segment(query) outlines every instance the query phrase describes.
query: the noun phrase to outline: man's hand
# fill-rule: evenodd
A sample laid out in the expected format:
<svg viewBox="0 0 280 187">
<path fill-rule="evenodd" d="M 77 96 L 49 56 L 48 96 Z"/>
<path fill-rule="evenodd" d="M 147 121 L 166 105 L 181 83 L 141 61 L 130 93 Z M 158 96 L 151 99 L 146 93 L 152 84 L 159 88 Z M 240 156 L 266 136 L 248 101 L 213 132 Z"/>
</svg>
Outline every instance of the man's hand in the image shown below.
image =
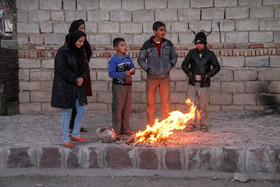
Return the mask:
<svg viewBox="0 0 280 187">
<path fill-rule="evenodd" d="M 76 81 L 78 86 L 82 86 L 82 85 L 84 81 L 85 80 L 81 77 L 79 77 Z"/>
</svg>

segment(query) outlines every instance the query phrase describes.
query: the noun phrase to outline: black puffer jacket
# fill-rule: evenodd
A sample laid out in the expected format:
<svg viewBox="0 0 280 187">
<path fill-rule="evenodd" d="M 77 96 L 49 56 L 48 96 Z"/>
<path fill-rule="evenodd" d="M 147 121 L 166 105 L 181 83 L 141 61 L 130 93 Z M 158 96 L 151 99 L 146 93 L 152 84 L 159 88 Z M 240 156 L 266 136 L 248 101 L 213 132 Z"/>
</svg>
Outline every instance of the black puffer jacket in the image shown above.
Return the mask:
<svg viewBox="0 0 280 187">
<path fill-rule="evenodd" d="M 74 56 L 70 51 L 68 46 L 64 44 L 58 51 L 55 58 L 55 68 L 53 84 L 51 103 L 51 107 L 63 108 L 61 109 L 73 108 L 75 99 L 78 98 L 80 106 L 87 105 L 87 101 L 85 84 L 87 75 L 87 65 L 85 59 L 80 59 L 78 63 L 84 63 L 79 66 L 81 70 L 78 70 L 77 60 Z M 82 86 L 77 86 L 76 80 L 80 77 L 84 77 L 84 81 Z"/>
<path fill-rule="evenodd" d="M 210 77 L 212 77 L 220 71 L 220 65 L 214 53 L 211 51 L 210 51 L 206 46 L 201 58 L 199 56 L 199 52 L 197 48 L 190 50 L 188 54 L 184 60 L 182 64 L 182 68 L 184 71 L 188 76 L 192 75 L 189 79 L 189 84 L 194 85 L 195 85 L 195 76 L 198 71 L 201 76 L 201 81 L 202 79 L 200 86 L 203 87 L 209 87 L 210 85 Z M 206 73 L 207 74 L 209 78 L 205 78 Z"/>
</svg>

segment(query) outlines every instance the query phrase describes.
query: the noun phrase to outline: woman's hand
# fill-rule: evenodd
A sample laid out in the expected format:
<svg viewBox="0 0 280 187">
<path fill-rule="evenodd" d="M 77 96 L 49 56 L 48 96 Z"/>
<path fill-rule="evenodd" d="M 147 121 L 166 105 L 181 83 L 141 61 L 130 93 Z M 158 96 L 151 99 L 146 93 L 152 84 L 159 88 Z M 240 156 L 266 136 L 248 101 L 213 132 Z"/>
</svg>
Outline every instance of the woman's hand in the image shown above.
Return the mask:
<svg viewBox="0 0 280 187">
<path fill-rule="evenodd" d="M 76 81 L 78 86 L 82 86 L 82 85 L 84 81 L 85 80 L 81 77 L 79 77 Z"/>
</svg>

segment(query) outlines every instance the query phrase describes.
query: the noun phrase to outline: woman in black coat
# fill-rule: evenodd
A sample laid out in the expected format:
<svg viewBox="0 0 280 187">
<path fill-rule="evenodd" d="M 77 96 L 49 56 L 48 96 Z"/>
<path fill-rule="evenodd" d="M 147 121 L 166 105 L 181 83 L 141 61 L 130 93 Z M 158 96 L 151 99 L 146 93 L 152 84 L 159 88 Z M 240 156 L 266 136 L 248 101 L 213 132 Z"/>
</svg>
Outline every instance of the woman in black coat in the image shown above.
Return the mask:
<svg viewBox="0 0 280 187">
<path fill-rule="evenodd" d="M 83 139 L 79 134 L 80 127 L 83 116 L 86 110 L 87 101 L 85 84 L 87 75 L 87 63 L 85 59 L 83 46 L 86 36 L 84 32 L 77 30 L 69 35 L 69 42 L 60 48 L 57 53 L 55 59 L 55 68 L 53 84 L 51 104 L 52 107 L 61 108 L 62 110 L 62 120 L 61 124 L 62 128 L 62 137 L 63 145 L 67 147 L 74 147 L 75 145 L 70 141 L 69 130 L 69 125 L 71 117 L 72 109 L 75 106 L 77 110 L 77 113 L 74 124 L 74 127 L 71 139 L 72 140 L 83 142 L 87 142 L 87 140 Z"/>
</svg>

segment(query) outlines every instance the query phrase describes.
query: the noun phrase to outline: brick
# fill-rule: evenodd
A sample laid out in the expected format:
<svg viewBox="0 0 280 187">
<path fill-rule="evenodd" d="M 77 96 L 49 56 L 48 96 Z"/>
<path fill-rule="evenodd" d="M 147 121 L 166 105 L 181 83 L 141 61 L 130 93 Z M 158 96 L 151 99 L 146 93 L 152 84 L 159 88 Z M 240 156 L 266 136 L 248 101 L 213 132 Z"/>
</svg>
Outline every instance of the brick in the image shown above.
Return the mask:
<svg viewBox="0 0 280 187">
<path fill-rule="evenodd" d="M 151 36 L 150 34 L 144 34 L 142 35 L 134 35 L 134 44 L 137 45 L 143 45 L 144 42 L 148 40 Z"/>
<path fill-rule="evenodd" d="M 20 22 L 28 22 L 28 11 L 17 10 L 17 21 Z"/>
<path fill-rule="evenodd" d="M 119 11 L 110 11 L 110 21 L 118 21 L 122 22 L 125 21 L 131 21 L 132 19 L 132 13 L 131 11 L 121 10 Z"/>
<path fill-rule="evenodd" d="M 184 32 L 188 31 L 188 22 L 172 22 L 171 25 L 171 31 L 174 32 L 181 32 L 186 33 Z"/>
<path fill-rule="evenodd" d="M 159 164 L 159 159 L 156 152 L 156 149 L 146 148 L 140 148 L 136 151 L 138 151 L 139 167 L 141 169 L 159 169 L 158 162 Z"/>
<path fill-rule="evenodd" d="M 109 21 L 109 11 L 99 10 L 90 10 L 88 11 L 87 12 L 87 17 L 88 21 Z"/>
<path fill-rule="evenodd" d="M 164 11 L 160 10 L 156 10 L 155 13 L 155 18 L 156 20 L 169 21 L 177 21 L 177 10 L 166 10 Z"/>
<path fill-rule="evenodd" d="M 28 18 L 29 22 L 37 22 L 50 21 L 50 11 L 44 10 L 35 10 L 33 11 L 29 11 L 28 14 Z"/>
<path fill-rule="evenodd" d="M 133 92 L 142 92 L 146 90 L 146 83 L 143 81 L 139 82 L 133 82 L 132 89 Z"/>
<path fill-rule="evenodd" d="M 167 1 L 157 0 L 145 0 L 145 9 L 163 9 L 167 8 Z"/>
<path fill-rule="evenodd" d="M 236 8 L 226 8 L 226 17 L 224 18 L 229 19 L 244 19 L 248 18 L 249 14 L 249 9 L 246 7 L 240 7 Z"/>
<path fill-rule="evenodd" d="M 189 25 L 190 29 L 196 32 L 197 33 L 202 30 L 209 31 L 211 30 L 211 22 L 209 21 L 197 21 L 195 22 L 190 22 Z"/>
<path fill-rule="evenodd" d="M 224 19 L 225 15 L 225 13 L 223 12 L 225 12 L 223 8 L 214 8 L 210 9 L 202 9 L 202 20 L 217 20 Z"/>
<path fill-rule="evenodd" d="M 210 94 L 211 93 L 215 93 L 213 94 L 217 93 L 221 93 L 221 83 L 219 82 L 211 82 Z"/>
<path fill-rule="evenodd" d="M 20 92 L 19 95 L 19 102 L 22 103 L 29 103 L 30 101 L 30 96 L 28 92 Z"/>
<path fill-rule="evenodd" d="M 179 9 L 178 12 L 178 20 L 181 21 L 191 21 L 200 20 L 200 9 Z"/>
<path fill-rule="evenodd" d="M 109 88 L 108 86 L 108 82 L 104 81 L 94 81 L 92 84 L 92 89 L 93 91 L 104 92 L 109 91 L 108 88 Z"/>
<path fill-rule="evenodd" d="M 280 2 L 277 0 L 263 0 L 263 5 L 280 5 Z"/>
<path fill-rule="evenodd" d="M 134 10 L 139 10 L 144 9 L 144 0 L 123 0 L 122 3 L 122 8 L 125 9 L 133 11 Z"/>
<path fill-rule="evenodd" d="M 49 68 L 54 69 L 54 59 L 49 59 L 45 60 L 42 60 L 42 68 L 51 69 Z"/>
<path fill-rule="evenodd" d="M 110 92 L 99 92 L 97 96 L 97 101 L 100 103 L 106 103 L 111 104 L 112 102 L 112 93 Z"/>
<path fill-rule="evenodd" d="M 225 38 L 226 38 L 226 42 L 229 43 L 246 43 L 250 40 L 247 39 L 249 39 L 249 35 L 248 32 L 229 32 L 231 33 L 226 33 Z"/>
<path fill-rule="evenodd" d="M 40 44 L 38 45 L 43 44 L 44 40 L 43 41 L 43 36 L 40 34 L 33 34 L 29 36 L 30 44 Z"/>
<path fill-rule="evenodd" d="M 61 168 L 61 162 L 62 160 L 61 155 L 59 151 L 59 148 L 55 148 L 45 147 L 43 148 L 42 149 L 42 155 L 40 159 L 40 167 L 43 168 Z"/>
<path fill-rule="evenodd" d="M 251 44 L 249 47 L 254 49 L 259 48 L 263 48 L 263 44 Z"/>
<path fill-rule="evenodd" d="M 237 20 L 236 23 L 236 30 L 239 31 L 245 31 L 258 30 L 259 28 L 259 20 L 255 20 L 250 19 L 246 20 Z"/>
<path fill-rule="evenodd" d="M 185 73 L 180 68 L 179 70 L 175 69 L 173 70 L 171 70 L 170 75 L 170 77 L 172 81 L 180 81 L 184 80 L 182 81 L 186 80 L 187 77 Z"/>
<path fill-rule="evenodd" d="M 217 22 L 213 21 L 212 24 L 213 31 L 219 31 L 218 23 L 220 23 L 220 31 L 234 31 L 235 29 L 235 21 L 221 21 Z"/>
<path fill-rule="evenodd" d="M 17 23 L 17 32 L 20 33 L 39 33 L 39 24 L 37 23 Z"/>
<path fill-rule="evenodd" d="M 74 11 L 66 11 L 64 12 L 65 16 L 65 21 L 71 22 L 77 19 L 77 18 L 81 19 L 86 20 L 87 16 L 86 15 L 86 11 L 78 10 Z"/>
<path fill-rule="evenodd" d="M 213 7 L 214 5 L 214 4 L 213 0 L 191 0 L 191 8 L 198 8 L 209 7 Z"/>
<path fill-rule="evenodd" d="M 39 6 L 38 0 L 26 0 L 24 1 L 16 1 L 16 6 L 18 10 L 37 10 Z"/>
<path fill-rule="evenodd" d="M 146 21 L 154 21 L 155 19 L 155 14 L 154 10 L 135 10 L 137 11 L 133 11 L 133 21 L 141 21 L 145 22 Z"/>
<path fill-rule="evenodd" d="M 213 105 L 228 105 L 232 104 L 233 99 L 232 98 L 232 94 L 219 94 L 218 93 L 210 95 L 210 104 Z"/>
<path fill-rule="evenodd" d="M 222 93 L 239 93 L 244 92 L 244 83 L 242 82 L 222 82 Z"/>
<path fill-rule="evenodd" d="M 23 58 L 19 58 L 19 68 L 40 68 L 41 64 L 40 60 L 34 59 Z"/>
<path fill-rule="evenodd" d="M 19 74 L 18 72 L 19 80 L 29 80 L 29 69 L 19 69 Z"/>
<path fill-rule="evenodd" d="M 182 170 L 183 168 L 183 164 L 181 162 L 181 154 L 179 149 L 176 149 L 168 148 L 167 147 L 166 152 L 163 157 L 164 157 L 166 169 L 171 170 Z"/>
<path fill-rule="evenodd" d="M 280 17 L 280 7 L 278 8 L 277 6 L 275 9 L 275 17 L 278 18 Z"/>
<path fill-rule="evenodd" d="M 253 7 L 255 8 L 250 8 L 250 18 L 273 18 L 273 16 L 274 8 L 272 7 Z"/>
<path fill-rule="evenodd" d="M 115 1 L 109 0 L 104 0 L 100 1 L 100 9 L 106 10 L 115 9 L 121 9 L 121 0 L 113 0 Z"/>
<path fill-rule="evenodd" d="M 234 94 L 233 97 L 233 104 L 238 105 L 256 105 L 256 94 Z"/>
<path fill-rule="evenodd" d="M 31 102 L 40 102 L 38 103 L 45 102 L 49 102 L 50 104 L 51 98 L 51 92 L 45 92 L 47 91 L 41 92 L 34 92 L 34 90 L 31 94 Z"/>
<path fill-rule="evenodd" d="M 259 94 L 261 95 L 257 95 L 257 105 L 266 105 L 264 106 L 270 105 L 278 107 L 280 102 L 280 95 L 278 94 Z"/>
<path fill-rule="evenodd" d="M 223 172 L 229 172 L 233 173 L 237 171 L 238 171 L 238 162 L 241 156 L 240 154 L 241 154 L 237 149 L 223 148 L 219 148 L 222 150 L 218 150 L 216 151 L 217 159 L 217 170 Z"/>
<path fill-rule="evenodd" d="M 224 67 L 244 67 L 244 57 L 222 57 L 222 61 L 221 65 Z"/>
<path fill-rule="evenodd" d="M 249 81 L 247 82 L 245 82 L 245 93 L 268 93 L 269 91 L 268 86 L 269 88 L 269 83 L 265 82 Z"/>
<path fill-rule="evenodd" d="M 215 3 L 215 7 L 236 7 L 237 5 L 237 0 L 215 0 L 214 5 Z"/>
<path fill-rule="evenodd" d="M 190 0 L 168 0 L 168 4 L 167 2 L 168 7 L 166 8 L 180 8 L 178 9 L 186 8 L 190 8 Z"/>
<path fill-rule="evenodd" d="M 42 81 L 41 84 L 41 88 L 44 88 L 44 92 L 45 91 L 51 92 L 52 90 L 53 80 L 49 80 L 51 81 Z M 47 97 L 49 97 L 48 95 Z"/>
<path fill-rule="evenodd" d="M 65 41 L 65 34 L 59 33 L 49 33 L 51 34 L 46 34 L 44 39 L 44 43 L 47 44 L 52 44 L 50 45 L 54 44 L 63 45 Z"/>
<path fill-rule="evenodd" d="M 220 39 L 220 34 L 217 32 L 213 32 L 209 35 L 212 35 L 207 38 L 208 45 L 209 43 L 210 45 L 213 44 L 219 43 L 223 43 L 225 42 L 224 37 L 225 39 L 224 33 L 221 33 L 221 42 Z M 209 49 L 209 44 L 208 47 Z"/>
<path fill-rule="evenodd" d="M 236 70 L 238 71 L 234 71 L 234 80 L 237 81 L 252 81 L 257 80 L 258 73 L 256 71 L 248 70 Z"/>
<path fill-rule="evenodd" d="M 140 24 L 129 22 L 131 23 L 121 23 L 121 33 L 140 33 L 144 32 L 142 30 L 142 24 Z"/>
<path fill-rule="evenodd" d="M 280 70 L 267 69 L 265 70 L 259 71 L 258 74 L 258 80 L 263 81 L 276 81 L 280 80 L 279 71 Z"/>
<path fill-rule="evenodd" d="M 271 56 L 270 59 L 270 67 L 276 67 L 276 68 L 280 67 L 280 57 L 278 56 Z"/>
<path fill-rule="evenodd" d="M 104 44 L 109 45 L 110 43 L 110 37 L 107 36 L 109 35 L 101 34 L 96 34 L 92 35 L 89 35 L 89 43 L 91 43 L 97 45 L 102 44 L 100 45 Z"/>
<path fill-rule="evenodd" d="M 246 155 L 246 171 L 251 172 L 256 172 L 271 173 L 275 172 L 275 153 L 271 150 L 267 150 L 259 148 L 254 148 L 256 149 L 251 149 L 247 150 Z"/>
<path fill-rule="evenodd" d="M 18 33 L 17 36 L 17 40 L 19 45 L 28 44 L 29 43 L 28 36 L 24 34 Z"/>
<path fill-rule="evenodd" d="M 68 28 L 71 26 L 67 23 L 53 23 L 53 29 L 54 33 L 65 33 L 63 34 L 68 33 Z"/>
<path fill-rule="evenodd" d="M 274 32 L 274 41 L 275 43 L 279 43 L 280 41 L 280 32 Z"/>
<path fill-rule="evenodd" d="M 53 27 L 52 22 L 48 21 L 49 22 L 44 22 L 40 23 L 40 32 L 43 33 L 49 33 L 53 32 Z"/>
<path fill-rule="evenodd" d="M 64 17 L 64 12 L 62 11 L 52 11 L 51 14 L 51 20 L 54 21 L 64 21 L 65 20 Z"/>
<path fill-rule="evenodd" d="M 52 78 L 53 72 L 48 71 L 44 71 L 44 72 L 40 70 L 30 70 L 30 80 L 42 80 L 40 81 L 48 80 L 52 80 L 53 76 Z"/>
<path fill-rule="evenodd" d="M 79 158 L 80 157 L 80 153 L 78 148 L 71 148 L 70 150 L 69 148 L 69 153 L 66 164 L 67 164 L 67 168 L 73 169 L 76 168 L 81 168 L 81 164 L 80 164 L 81 162 Z"/>
<path fill-rule="evenodd" d="M 90 22 L 86 22 L 86 33 L 97 33 L 98 28 L 98 24 L 96 23 Z"/>
<path fill-rule="evenodd" d="M 124 148 L 120 146 L 110 146 L 106 148 L 105 147 L 106 155 L 106 167 L 109 168 L 119 168 L 117 169 L 124 168 L 131 168 L 132 166 L 132 162 L 130 156 L 130 152 L 133 150 L 130 148 Z"/>
<path fill-rule="evenodd" d="M 154 22 L 147 22 L 143 23 L 143 33 L 147 34 L 148 33 L 151 35 L 153 35 L 153 27 L 152 27 Z"/>
<path fill-rule="evenodd" d="M 41 109 L 41 104 L 35 103 L 20 103 L 19 106 L 19 113 L 22 114 L 27 113 L 38 112 L 42 112 Z"/>
<path fill-rule="evenodd" d="M 43 10 L 61 10 L 62 8 L 62 0 L 43 0 L 45 1 L 40 1 L 39 8 Z"/>
<path fill-rule="evenodd" d="M 63 4 L 63 10 L 75 10 L 76 8 L 76 1 L 70 0 L 62 0 Z"/>
<path fill-rule="evenodd" d="M 185 149 L 185 155 L 186 169 L 189 170 L 214 170 L 215 166 L 215 154 L 212 148 L 201 148 L 199 149 L 190 147 Z"/>
<path fill-rule="evenodd" d="M 98 31 L 101 33 L 118 33 L 119 31 L 119 23 L 105 22 L 103 23 L 98 24 Z"/>
<path fill-rule="evenodd" d="M 10 153 L 7 162 L 7 167 L 10 168 L 23 168 L 34 167 L 34 164 L 31 163 L 31 161 L 30 157 L 28 153 L 29 149 L 28 147 L 22 147 L 20 148 L 10 148 Z"/>
<path fill-rule="evenodd" d="M 222 69 L 221 71 L 216 74 L 213 78 L 210 79 L 215 82 L 221 81 L 222 82 L 233 81 L 233 71 L 231 70 L 224 70 Z"/>
<path fill-rule="evenodd" d="M 262 5 L 262 0 L 239 0 L 238 3 L 239 6 L 251 6 Z"/>
<path fill-rule="evenodd" d="M 40 87 L 40 82 L 31 81 L 33 82 L 27 81 L 20 81 L 19 83 L 19 87 L 20 91 L 31 91 L 40 90 L 41 86 Z"/>
<path fill-rule="evenodd" d="M 245 66 L 248 67 L 269 67 L 269 58 L 266 56 L 262 56 L 258 57 L 246 57 L 245 60 Z"/>
<path fill-rule="evenodd" d="M 188 81 L 176 81 L 175 84 L 175 88 L 176 92 L 185 92 L 186 94 L 188 87 Z"/>
<path fill-rule="evenodd" d="M 106 58 L 95 58 L 91 60 L 89 64 L 90 68 L 105 69 L 109 68 L 108 67 L 108 59 Z"/>
<path fill-rule="evenodd" d="M 173 92 L 169 95 L 171 95 L 170 98 L 170 103 L 175 104 L 175 103 L 179 103 L 180 104 L 185 103 L 185 101 L 187 97 L 186 91 L 185 93 L 181 93 Z"/>
<path fill-rule="evenodd" d="M 273 31 L 279 31 L 280 29 L 280 21 L 278 20 L 267 20 L 263 21 L 260 21 L 260 30 Z"/>
<path fill-rule="evenodd" d="M 98 9 L 98 0 L 77 0 L 77 9 L 80 10 L 96 9 Z"/>
</svg>

